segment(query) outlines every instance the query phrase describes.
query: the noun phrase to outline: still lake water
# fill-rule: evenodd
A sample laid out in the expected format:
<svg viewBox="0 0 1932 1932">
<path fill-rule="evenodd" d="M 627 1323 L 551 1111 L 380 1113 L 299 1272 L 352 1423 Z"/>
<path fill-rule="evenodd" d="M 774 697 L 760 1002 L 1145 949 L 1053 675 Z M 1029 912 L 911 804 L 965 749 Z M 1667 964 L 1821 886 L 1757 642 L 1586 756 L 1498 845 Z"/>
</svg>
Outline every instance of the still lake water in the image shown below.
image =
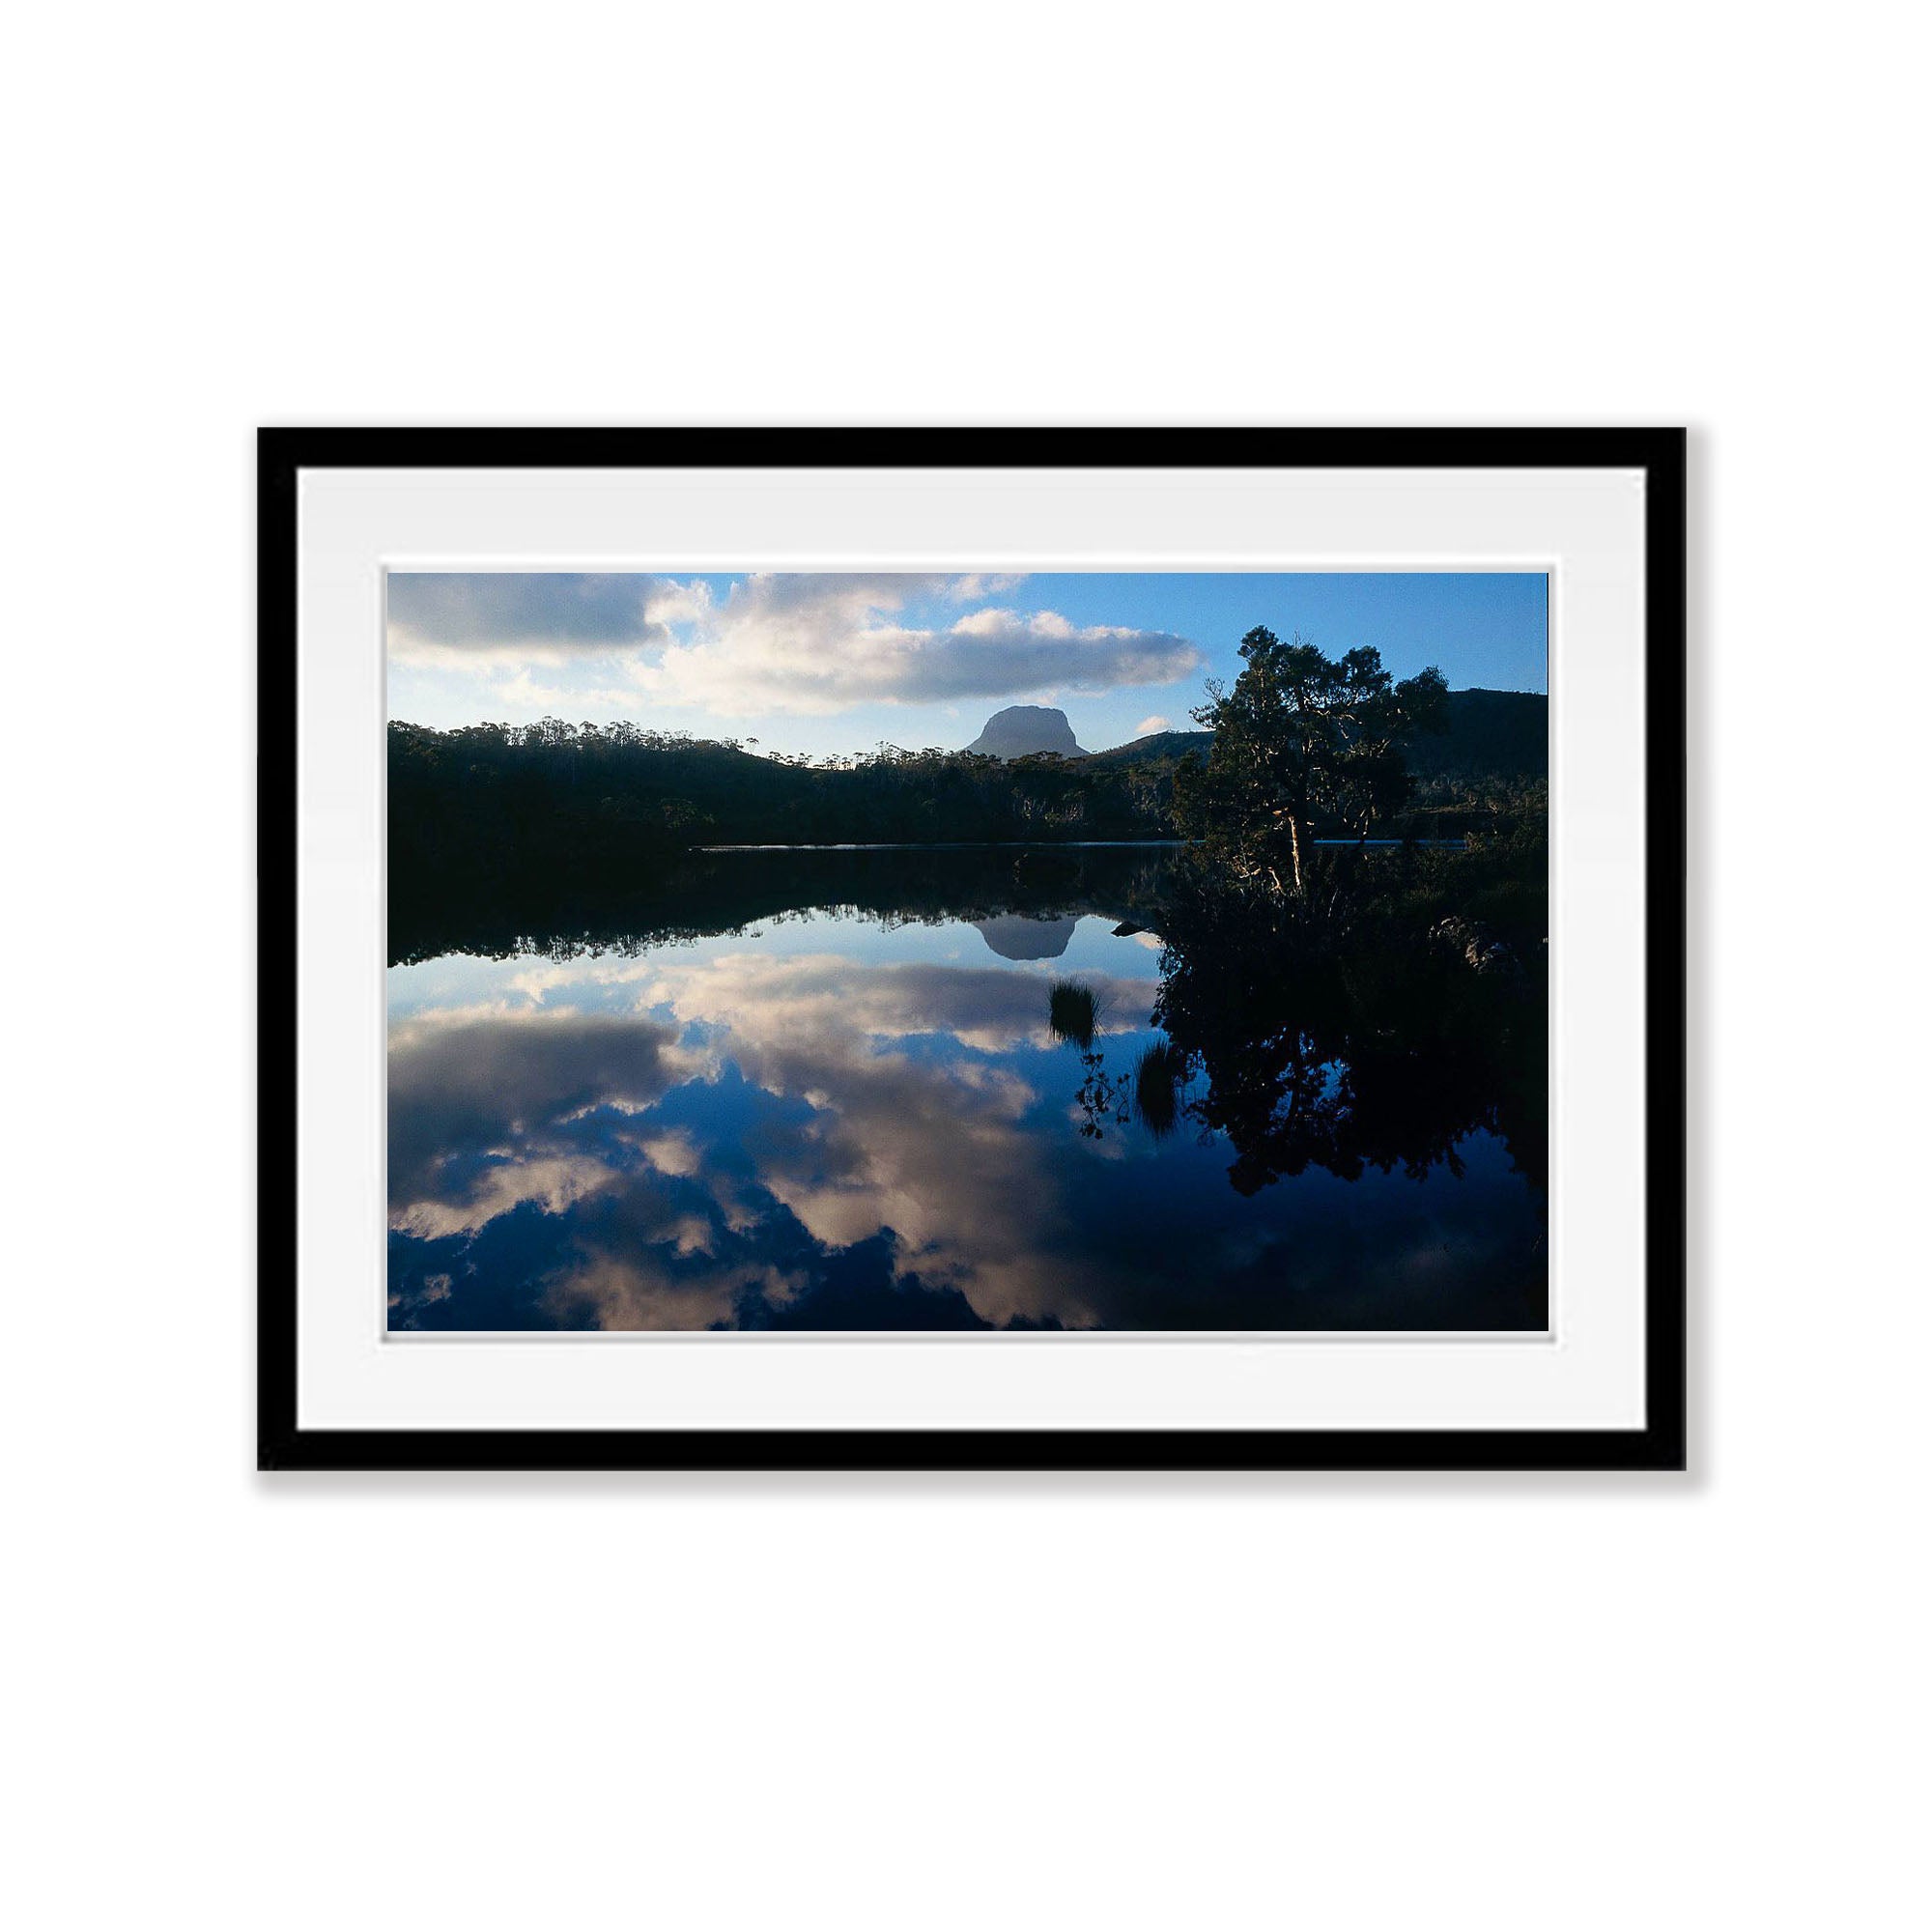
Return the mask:
<svg viewBox="0 0 1932 1932">
<path fill-rule="evenodd" d="M 1435 1154 L 1236 1178 L 1236 1149 L 1206 1118 L 1207 1071 L 1192 1064 L 1169 1109 L 1142 1110 L 1132 1075 L 1163 1035 L 1153 1018 L 1163 977 L 1155 854 L 1013 854 L 930 853 L 881 858 L 721 853 L 677 918 L 548 938 L 503 957 L 449 949 L 389 970 L 389 1326 L 397 1330 L 1101 1328 L 1119 1330 L 1542 1327 L 1547 1302 L 1544 1198 L 1498 1133 L 1479 1124 Z M 1054 981 L 1071 980 L 1094 994 L 1098 1021 L 1084 1047 L 1048 1024 Z M 1346 1115 L 1348 1068 L 1321 1069 L 1316 1103 Z"/>
</svg>

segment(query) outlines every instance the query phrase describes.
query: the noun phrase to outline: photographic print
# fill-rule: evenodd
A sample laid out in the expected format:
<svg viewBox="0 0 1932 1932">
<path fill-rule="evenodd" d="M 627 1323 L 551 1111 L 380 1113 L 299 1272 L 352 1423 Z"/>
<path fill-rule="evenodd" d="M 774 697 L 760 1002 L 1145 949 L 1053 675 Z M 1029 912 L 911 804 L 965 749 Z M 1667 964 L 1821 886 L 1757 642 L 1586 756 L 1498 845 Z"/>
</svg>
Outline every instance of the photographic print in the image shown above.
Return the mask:
<svg viewBox="0 0 1932 1932">
<path fill-rule="evenodd" d="M 927 573 L 390 571 L 385 575 L 388 1333 L 758 1331 L 968 1335 L 1539 1331 L 1548 1327 L 1548 578 L 1540 571 Z"/>
</svg>

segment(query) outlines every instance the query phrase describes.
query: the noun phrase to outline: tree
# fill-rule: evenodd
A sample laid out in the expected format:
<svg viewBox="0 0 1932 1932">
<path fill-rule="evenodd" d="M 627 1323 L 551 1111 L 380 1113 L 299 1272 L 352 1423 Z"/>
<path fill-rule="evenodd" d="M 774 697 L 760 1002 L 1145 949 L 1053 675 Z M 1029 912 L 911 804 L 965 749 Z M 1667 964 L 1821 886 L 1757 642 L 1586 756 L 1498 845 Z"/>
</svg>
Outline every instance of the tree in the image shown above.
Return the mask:
<svg viewBox="0 0 1932 1932">
<path fill-rule="evenodd" d="M 1206 767 L 1190 756 L 1177 775 L 1176 814 L 1183 832 L 1220 850 L 1245 873 L 1264 872 L 1281 891 L 1284 864 L 1296 895 L 1307 890 L 1315 818 L 1336 820 L 1365 840 L 1373 824 L 1403 808 L 1412 785 L 1401 744 L 1410 735 L 1447 728 L 1447 682 L 1434 666 L 1398 684 L 1382 665 L 1378 651 L 1364 646 L 1333 660 L 1298 636 L 1286 644 L 1264 627 L 1247 632 L 1239 648 L 1245 664 L 1232 690 L 1210 680 L 1208 702 L 1191 715 L 1215 735 Z"/>
</svg>

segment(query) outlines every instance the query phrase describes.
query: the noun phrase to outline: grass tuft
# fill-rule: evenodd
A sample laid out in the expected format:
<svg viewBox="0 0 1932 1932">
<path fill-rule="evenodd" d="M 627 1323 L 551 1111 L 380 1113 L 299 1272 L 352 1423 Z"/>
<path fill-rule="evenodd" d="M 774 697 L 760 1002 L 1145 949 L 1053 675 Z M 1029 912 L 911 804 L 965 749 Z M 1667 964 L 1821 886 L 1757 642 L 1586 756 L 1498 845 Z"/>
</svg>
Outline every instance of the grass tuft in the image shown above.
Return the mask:
<svg viewBox="0 0 1932 1932">
<path fill-rule="evenodd" d="M 1049 1027 L 1056 1038 L 1076 1043 L 1084 1052 L 1091 1048 L 1098 1015 L 1097 1002 L 1091 989 L 1071 980 L 1059 980 L 1052 984 L 1049 994 Z"/>
</svg>

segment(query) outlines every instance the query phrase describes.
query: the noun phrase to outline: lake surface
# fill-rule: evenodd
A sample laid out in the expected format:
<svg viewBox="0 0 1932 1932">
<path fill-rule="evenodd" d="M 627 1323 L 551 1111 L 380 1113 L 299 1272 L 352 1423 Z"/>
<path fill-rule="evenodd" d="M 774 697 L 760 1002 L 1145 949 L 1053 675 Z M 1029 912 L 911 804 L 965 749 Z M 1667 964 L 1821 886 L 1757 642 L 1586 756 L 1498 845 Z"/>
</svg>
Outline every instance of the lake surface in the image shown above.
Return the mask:
<svg viewBox="0 0 1932 1932">
<path fill-rule="evenodd" d="M 1429 1028 L 1378 1009 L 1358 1068 L 1271 1007 L 1245 1039 L 1241 1001 L 1213 991 L 1223 960 L 1177 954 L 1159 930 L 1164 851 L 1093 847 L 966 852 L 719 853 L 671 895 L 571 917 L 555 930 L 452 944 L 450 921 L 388 972 L 391 1329 L 1163 1330 L 1543 1327 L 1547 1313 L 1545 1211 L 1533 1130 L 1507 1124 L 1506 1077 L 1463 1047 L 1445 1075 Z M 1056 981 L 1093 995 L 1093 1028 L 1054 1028 Z M 1168 1009 L 1197 1045 L 1181 1054 L 1160 1021 Z"/>
</svg>

